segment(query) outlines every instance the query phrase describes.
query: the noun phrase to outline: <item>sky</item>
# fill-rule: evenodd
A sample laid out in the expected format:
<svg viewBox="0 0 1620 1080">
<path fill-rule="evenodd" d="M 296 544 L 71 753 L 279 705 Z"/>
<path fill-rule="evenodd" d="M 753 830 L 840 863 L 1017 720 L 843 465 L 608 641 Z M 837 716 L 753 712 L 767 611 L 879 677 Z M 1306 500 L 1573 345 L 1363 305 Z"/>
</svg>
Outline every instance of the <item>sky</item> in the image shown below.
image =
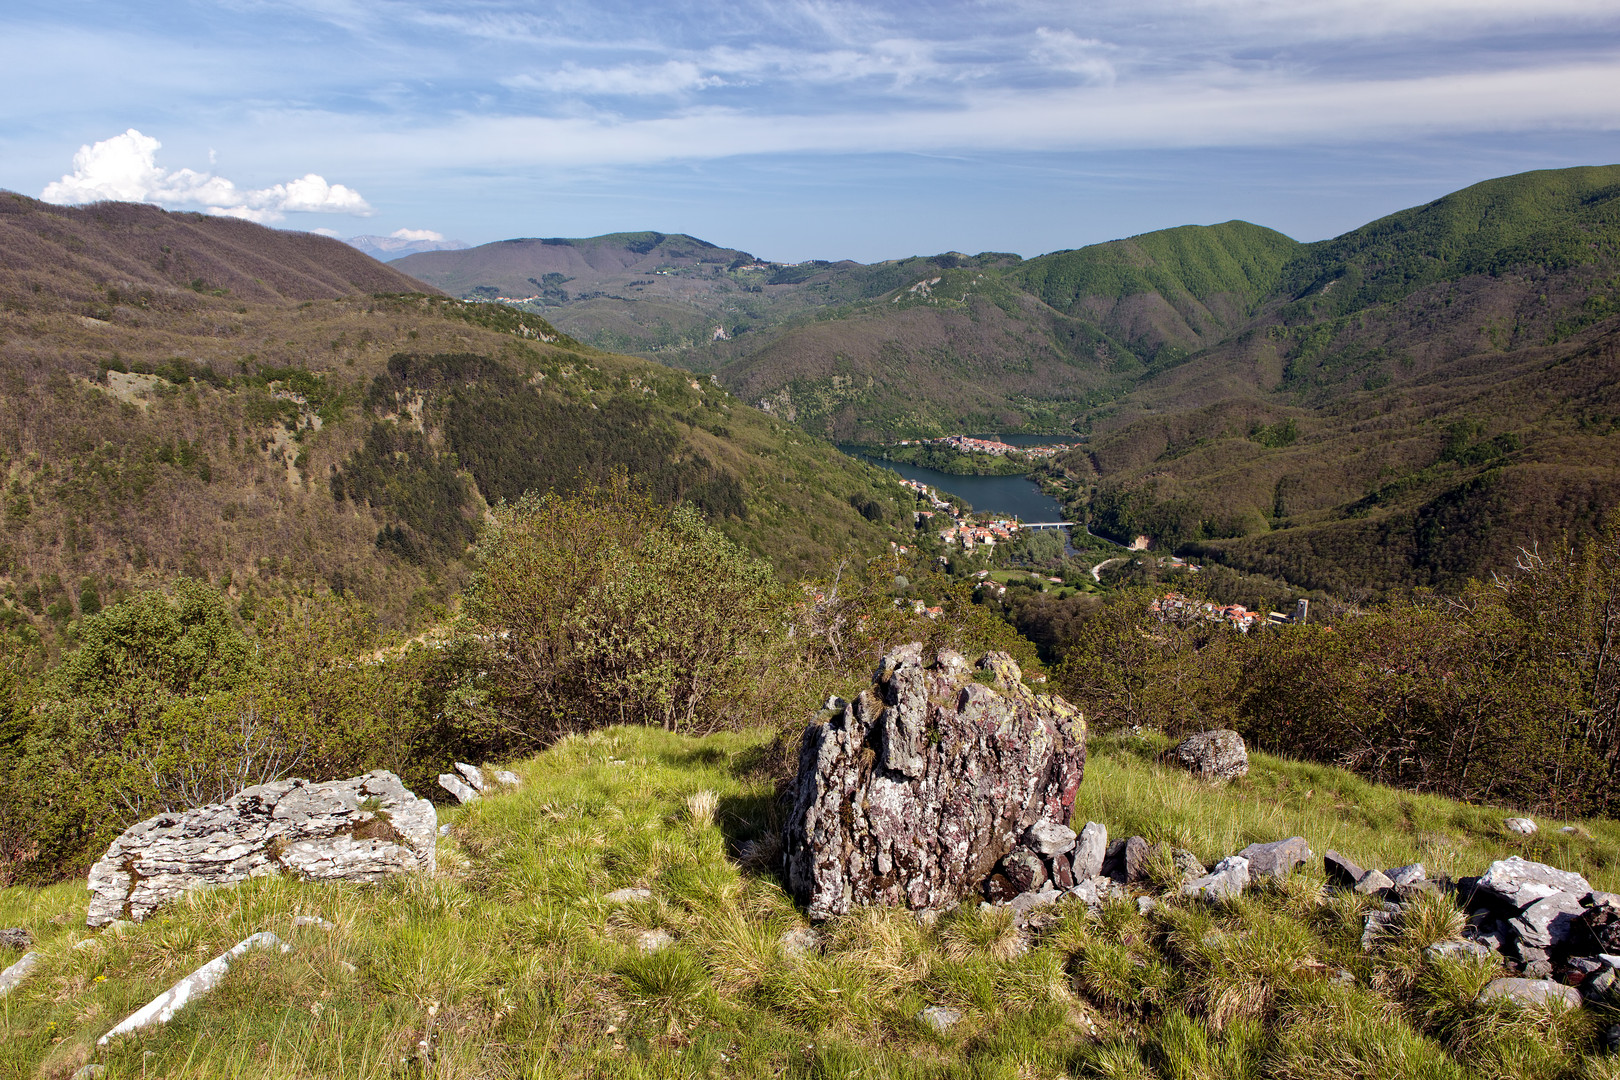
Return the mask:
<svg viewBox="0 0 1620 1080">
<path fill-rule="evenodd" d="M 1144 0 L 842 3 L 811 0 L 531 3 L 497 0 L 168 0 L 165 4 L 18 0 L 0 9 L 0 187 L 64 204 L 112 197 L 248 218 L 281 228 L 481 243 L 518 236 L 585 236 L 640 229 L 681 232 L 778 261 L 851 258 L 867 261 L 946 251 L 1009 251 L 1029 256 L 1171 226 L 1245 219 L 1315 241 L 1478 181 L 1531 169 L 1620 162 L 1620 4 L 1612 0 Z"/>
</svg>

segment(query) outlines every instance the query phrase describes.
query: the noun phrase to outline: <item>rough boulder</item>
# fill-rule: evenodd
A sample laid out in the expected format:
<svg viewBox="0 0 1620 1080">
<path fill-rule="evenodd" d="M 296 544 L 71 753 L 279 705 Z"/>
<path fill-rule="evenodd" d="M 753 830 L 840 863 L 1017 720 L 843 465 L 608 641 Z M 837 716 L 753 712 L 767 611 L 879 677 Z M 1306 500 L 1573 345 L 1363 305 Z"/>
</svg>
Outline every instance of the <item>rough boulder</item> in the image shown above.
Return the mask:
<svg viewBox="0 0 1620 1080">
<path fill-rule="evenodd" d="M 972 667 L 962 655 L 945 649 L 927 661 L 918 643 L 885 655 L 873 685 L 833 717 L 811 724 L 803 737 L 792 812 L 785 830 L 789 884 L 814 919 L 841 915 L 862 904 L 904 905 L 913 909 L 940 909 L 970 894 L 1040 821 L 1066 826 L 1085 767 L 1085 724 L 1079 712 L 1060 698 L 1038 695 L 1023 685 L 1019 668 L 1007 654 L 990 653 Z"/>
<path fill-rule="evenodd" d="M 139 921 L 189 888 L 234 883 L 253 877 L 285 872 L 310 880 L 378 881 L 398 873 L 435 870 L 436 814 L 432 804 L 412 794 L 393 773 L 379 770 L 351 780 L 324 783 L 290 780 L 247 788 L 226 802 L 154 817 L 127 828 L 89 872 L 88 886 L 92 894 L 87 922 L 94 928 L 121 919 Z"/>
<path fill-rule="evenodd" d="M 1207 779 L 1225 781 L 1242 777 L 1248 773 L 1248 760 L 1244 741 L 1236 731 L 1221 729 L 1198 733 L 1185 739 L 1171 752 L 1175 760 L 1188 770 Z"/>
</svg>

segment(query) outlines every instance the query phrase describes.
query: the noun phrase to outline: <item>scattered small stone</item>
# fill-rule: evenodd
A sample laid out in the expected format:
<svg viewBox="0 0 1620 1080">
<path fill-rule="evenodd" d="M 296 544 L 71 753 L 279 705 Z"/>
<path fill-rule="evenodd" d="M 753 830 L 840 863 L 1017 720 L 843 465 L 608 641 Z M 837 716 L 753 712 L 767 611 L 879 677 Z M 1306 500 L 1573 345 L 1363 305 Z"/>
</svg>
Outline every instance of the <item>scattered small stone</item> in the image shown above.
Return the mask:
<svg viewBox="0 0 1620 1080">
<path fill-rule="evenodd" d="M 1330 884 L 1348 887 L 1354 886 L 1367 872 L 1352 860 L 1333 850 L 1328 850 L 1323 857 L 1325 874 Z"/>
<path fill-rule="evenodd" d="M 441 787 L 452 795 L 462 804 L 467 804 L 477 801 L 480 796 L 478 791 L 467 784 L 458 776 L 452 773 L 438 775 L 437 780 Z"/>
<path fill-rule="evenodd" d="M 10 949 L 25 950 L 31 948 L 34 942 L 33 934 L 26 928 L 7 928 L 0 930 L 0 949 Z"/>
<path fill-rule="evenodd" d="M 1208 875 L 1186 883 L 1181 889 L 1182 895 L 1213 901 L 1230 899 L 1242 893 L 1250 882 L 1248 859 L 1233 855 L 1221 860 Z"/>
<path fill-rule="evenodd" d="M 1303 837 L 1297 836 L 1265 844 L 1251 844 L 1237 854 L 1249 860 L 1251 876 L 1264 877 L 1282 878 L 1307 861 L 1312 853 Z"/>
<path fill-rule="evenodd" d="M 0 972 L 0 996 L 3 996 L 18 986 L 38 963 L 39 957 L 38 952 L 28 952 L 12 964 Z"/>
<path fill-rule="evenodd" d="M 912 914 L 919 925 L 925 928 L 931 928 L 936 926 L 941 916 L 941 912 L 937 909 L 919 909 Z"/>
<path fill-rule="evenodd" d="M 1539 830 L 1536 822 L 1532 819 L 1520 817 L 1511 817 L 1504 820 L 1503 824 L 1508 831 L 1519 835 L 1528 836 L 1533 835 Z"/>
<path fill-rule="evenodd" d="M 651 889 L 627 887 L 616 890 L 605 895 L 602 899 L 608 903 L 633 903 L 650 901 L 652 897 Z"/>
<path fill-rule="evenodd" d="M 1040 889 L 1048 880 L 1047 872 L 1040 858 L 1032 852 L 1020 848 L 1006 856 L 1002 861 L 1002 873 L 1018 894 Z"/>
<path fill-rule="evenodd" d="M 1353 987 L 1356 983 L 1356 978 L 1353 972 L 1347 969 L 1340 968 L 1331 976 L 1329 981 L 1342 986 Z"/>
<path fill-rule="evenodd" d="M 820 941 L 819 936 L 814 929 L 804 926 L 799 926 L 784 932 L 780 939 L 780 945 L 783 955 L 791 959 L 801 959 L 809 955 L 819 947 Z"/>
<path fill-rule="evenodd" d="M 521 786 L 521 779 L 512 771 L 502 769 L 493 771 L 494 780 L 501 785 L 511 787 L 517 787 Z"/>
<path fill-rule="evenodd" d="M 1065 855 L 1059 855 L 1051 860 L 1049 869 L 1051 882 L 1057 889 L 1066 890 L 1073 887 L 1076 882 L 1070 861 Z"/>
<path fill-rule="evenodd" d="M 956 1008 L 945 1006 L 930 1006 L 921 1010 L 917 1015 L 918 1020 L 929 1027 L 937 1033 L 943 1034 L 962 1020 L 963 1016 L 962 1012 Z"/>
<path fill-rule="evenodd" d="M 655 929 L 640 932 L 636 938 L 636 948 L 644 954 L 650 954 L 658 952 L 668 947 L 674 943 L 675 939 L 669 932 L 661 929 Z"/>
<path fill-rule="evenodd" d="M 1078 883 L 1101 875 L 1103 871 L 1103 862 L 1109 847 L 1106 825 L 1089 821 L 1080 832 L 1072 857 L 1073 876 Z"/>
<path fill-rule="evenodd" d="M 98 1080 L 106 1074 L 107 1066 L 97 1063 L 83 1065 L 71 1075 L 71 1080 Z"/>
<path fill-rule="evenodd" d="M 437 831 L 438 837 L 442 838 L 449 837 L 451 830 L 451 823 L 445 823 L 440 825 Z"/>
<path fill-rule="evenodd" d="M 1585 909 L 1576 897 L 1568 893 L 1556 893 L 1528 905 L 1517 917 L 1509 920 L 1509 926 L 1518 938 L 1522 946 L 1526 945 L 1541 949 L 1550 949 L 1563 945 L 1576 935 L 1581 926 Z"/>
<path fill-rule="evenodd" d="M 1581 1005 L 1582 997 L 1576 989 L 1548 979 L 1516 978 L 1498 978 L 1488 984 L 1479 996 L 1478 1001 L 1484 1003 L 1492 1000 L 1503 999 L 1516 1002 L 1527 1006 L 1564 1005 L 1573 1007 Z"/>
<path fill-rule="evenodd" d="M 1385 871 L 1386 875 L 1396 888 L 1426 880 L 1426 871 L 1421 862 L 1395 868 Z"/>
<path fill-rule="evenodd" d="M 347 961 L 342 960 L 338 960 L 337 964 L 349 974 L 357 974 L 358 968 L 353 964 Z"/>
<path fill-rule="evenodd" d="M 1093 879 L 1087 879 L 1079 882 L 1065 894 L 1071 898 L 1084 903 L 1093 908 L 1100 906 L 1102 901 Z"/>
<path fill-rule="evenodd" d="M 1025 834 L 1025 843 L 1032 851 L 1049 858 L 1063 855 L 1074 849 L 1078 835 L 1068 826 L 1044 818 L 1029 827 Z"/>
<path fill-rule="evenodd" d="M 1184 740 L 1172 752 L 1173 757 L 1188 770 L 1207 779 L 1226 781 L 1245 776 L 1248 770 L 1248 760 L 1243 739 L 1236 731 L 1223 729 L 1198 733 Z"/>
<path fill-rule="evenodd" d="M 1476 941 L 1457 939 L 1432 944 L 1423 951 L 1430 960 L 1442 960 L 1459 959 L 1478 960 L 1495 959 L 1496 955 L 1491 948 Z"/>
<path fill-rule="evenodd" d="M 1151 896 L 1141 896 L 1137 898 L 1137 907 L 1140 916 L 1147 916 L 1157 908 L 1157 902 Z"/>
<path fill-rule="evenodd" d="M 1018 895 L 1008 902 L 1008 906 L 1020 914 L 1025 914 L 1034 909 L 1056 903 L 1064 894 L 1048 885 L 1039 891 L 1027 891 Z"/>
<path fill-rule="evenodd" d="M 292 924 L 293 928 L 311 927 L 329 931 L 335 928 L 334 924 L 320 916 L 308 915 L 297 915 L 292 918 Z"/>
<path fill-rule="evenodd" d="M 1388 876 L 1377 870 L 1368 870 L 1357 880 L 1352 891 L 1366 895 L 1376 895 L 1393 888 L 1394 884 Z"/>
<path fill-rule="evenodd" d="M 1398 913 L 1382 910 L 1368 913 L 1365 918 L 1364 930 L 1361 941 L 1362 950 L 1369 952 L 1385 937 L 1390 933 L 1390 929 L 1399 919 Z"/>
<path fill-rule="evenodd" d="M 1537 901 L 1558 893 L 1568 893 L 1578 899 L 1592 893 L 1591 885 L 1581 875 L 1515 856 L 1493 862 L 1479 881 L 1476 895 L 1480 898 L 1516 912 Z"/>
<path fill-rule="evenodd" d="M 202 996 L 215 988 L 227 973 L 232 962 L 254 948 L 277 949 L 284 954 L 292 948 L 273 933 L 259 932 L 248 937 L 229 950 L 200 967 L 180 980 L 145 1006 L 133 1013 L 98 1040 L 98 1045 L 105 1045 L 116 1037 L 130 1034 L 147 1027 L 166 1023 L 193 998 Z"/>
<path fill-rule="evenodd" d="M 1172 850 L 1172 862 L 1178 872 L 1183 883 L 1187 881 L 1205 876 L 1209 871 L 1192 852 L 1178 848 Z M 1251 861 L 1251 874 L 1253 865 Z"/>
<path fill-rule="evenodd" d="M 1124 842 L 1123 857 L 1124 880 L 1129 883 L 1137 883 L 1145 880 L 1147 867 L 1152 854 L 1152 848 L 1145 839 L 1139 836 L 1131 836 Z"/>
<path fill-rule="evenodd" d="M 1585 829 L 1577 825 L 1566 825 L 1558 830 L 1561 834 L 1575 836 L 1583 838 L 1591 838 L 1591 833 Z"/>
</svg>

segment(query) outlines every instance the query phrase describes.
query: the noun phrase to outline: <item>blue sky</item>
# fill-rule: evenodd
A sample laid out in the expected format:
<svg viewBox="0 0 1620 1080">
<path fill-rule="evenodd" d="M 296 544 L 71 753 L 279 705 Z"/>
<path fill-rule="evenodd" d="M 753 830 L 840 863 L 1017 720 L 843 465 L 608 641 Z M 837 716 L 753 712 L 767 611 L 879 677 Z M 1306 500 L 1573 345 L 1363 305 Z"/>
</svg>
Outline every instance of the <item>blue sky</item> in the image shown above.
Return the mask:
<svg viewBox="0 0 1620 1080">
<path fill-rule="evenodd" d="M 536 4 L 488 0 L 187 0 L 135 5 L 71 0 L 9 5 L 0 14 L 0 187 L 66 202 L 115 195 L 346 235 L 420 230 L 478 243 L 514 236 L 578 236 L 641 228 L 686 232 L 771 259 L 886 258 L 948 250 L 1040 253 L 1172 225 L 1245 218 L 1313 241 L 1488 177 L 1531 169 L 1620 162 L 1620 5 L 1608 0 L 1140 0 L 887 3 L 765 2 Z"/>
</svg>

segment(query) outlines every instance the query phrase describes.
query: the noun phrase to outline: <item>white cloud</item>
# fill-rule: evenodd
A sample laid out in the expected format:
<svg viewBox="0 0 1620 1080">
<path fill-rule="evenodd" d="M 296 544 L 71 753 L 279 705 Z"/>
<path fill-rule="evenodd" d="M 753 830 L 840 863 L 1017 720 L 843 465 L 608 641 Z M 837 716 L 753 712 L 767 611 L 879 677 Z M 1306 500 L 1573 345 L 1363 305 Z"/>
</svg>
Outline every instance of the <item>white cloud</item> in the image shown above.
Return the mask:
<svg viewBox="0 0 1620 1080">
<path fill-rule="evenodd" d="M 308 231 L 314 234 L 336 239 L 343 239 L 342 234 L 337 230 L 325 227 L 318 227 Z"/>
<path fill-rule="evenodd" d="M 202 207 L 206 213 L 265 223 L 279 221 L 288 213 L 307 212 L 370 215 L 371 207 L 358 192 L 313 173 L 263 189 L 242 190 L 229 179 L 184 168 L 172 172 L 155 164 L 155 153 L 163 144 L 133 128 L 122 134 L 81 148 L 74 158 L 74 172 L 44 187 L 41 199 L 55 204 L 78 204 L 107 200 L 153 203 L 169 207 Z"/>
<path fill-rule="evenodd" d="M 1214 67 L 1156 81 L 1090 85 L 1023 93 L 996 91 L 969 94 L 959 106 L 852 111 L 814 115 L 756 115 L 724 108 L 690 109 L 665 117 L 626 120 L 609 117 L 475 117 L 406 134 L 353 132 L 349 137 L 375 160 L 438 162 L 448 157 L 473 168 L 569 168 L 777 153 L 926 152 L 999 149 L 1021 151 L 1323 144 L 1461 133 L 1620 129 L 1620 59 L 1604 63 L 1553 65 L 1401 79 L 1315 80 L 1283 72 L 1252 73 Z"/>
<path fill-rule="evenodd" d="M 444 242 L 447 238 L 442 234 L 428 229 L 418 229 L 400 228 L 390 234 L 390 238 L 411 242 Z"/>
</svg>

